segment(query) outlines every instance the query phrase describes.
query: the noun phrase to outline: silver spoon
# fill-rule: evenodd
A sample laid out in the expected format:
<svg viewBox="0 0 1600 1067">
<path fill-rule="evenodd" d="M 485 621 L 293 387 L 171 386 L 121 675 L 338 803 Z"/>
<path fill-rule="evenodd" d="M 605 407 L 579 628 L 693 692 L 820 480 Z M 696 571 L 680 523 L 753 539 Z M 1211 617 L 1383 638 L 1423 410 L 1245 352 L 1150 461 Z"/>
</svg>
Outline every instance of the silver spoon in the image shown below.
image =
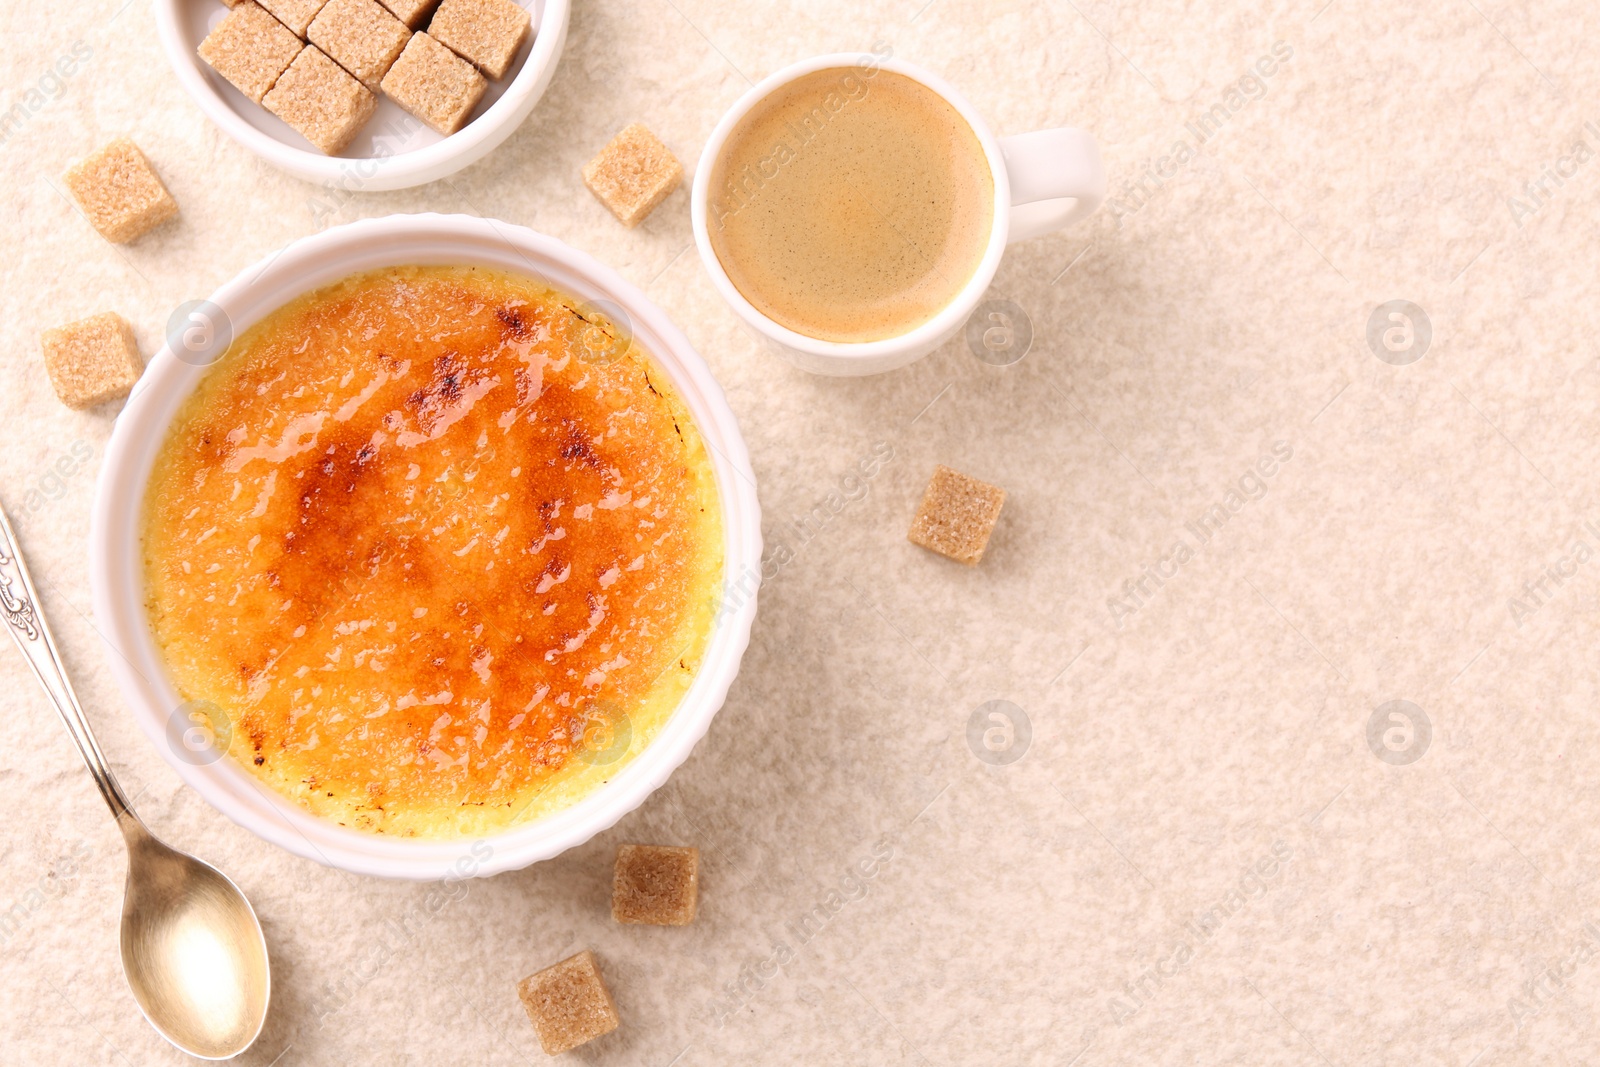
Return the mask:
<svg viewBox="0 0 1600 1067">
<path fill-rule="evenodd" d="M 121 929 L 121 954 L 127 981 L 144 1016 L 161 1035 L 187 1053 L 207 1060 L 237 1056 L 253 1043 L 264 1024 L 270 993 L 270 973 L 264 937 L 251 905 L 231 880 L 210 865 L 161 843 L 139 820 L 110 770 L 66 675 L 8 518 L 0 508 L 0 615 L 55 705 L 123 833 L 129 854 Z"/>
</svg>

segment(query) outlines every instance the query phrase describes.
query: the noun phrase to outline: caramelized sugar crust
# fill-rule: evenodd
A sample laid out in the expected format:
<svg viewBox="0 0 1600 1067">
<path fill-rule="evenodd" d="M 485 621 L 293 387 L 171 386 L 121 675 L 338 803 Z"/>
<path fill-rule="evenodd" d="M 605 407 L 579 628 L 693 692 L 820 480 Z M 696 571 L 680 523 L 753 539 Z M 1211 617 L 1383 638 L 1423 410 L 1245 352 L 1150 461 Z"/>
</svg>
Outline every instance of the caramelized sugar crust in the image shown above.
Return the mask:
<svg viewBox="0 0 1600 1067">
<path fill-rule="evenodd" d="M 562 808 L 613 774 L 651 739 L 685 692 L 705 648 L 722 571 L 721 519 L 712 471 L 692 420 L 658 368 L 607 319 L 533 280 L 480 268 L 394 268 L 355 276 L 284 306 L 239 338 L 178 414 L 155 465 L 146 499 L 145 552 L 149 617 L 180 694 L 216 715 L 231 758 L 314 812 L 354 827 L 404 836 L 449 837 L 482 834 Z"/>
</svg>

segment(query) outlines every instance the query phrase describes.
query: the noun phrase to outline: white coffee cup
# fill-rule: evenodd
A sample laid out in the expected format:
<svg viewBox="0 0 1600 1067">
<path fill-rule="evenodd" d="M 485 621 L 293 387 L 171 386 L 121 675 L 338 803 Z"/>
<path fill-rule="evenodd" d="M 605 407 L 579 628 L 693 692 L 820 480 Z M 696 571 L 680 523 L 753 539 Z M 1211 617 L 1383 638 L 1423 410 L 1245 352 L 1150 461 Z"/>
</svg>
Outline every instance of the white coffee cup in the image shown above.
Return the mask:
<svg viewBox="0 0 1600 1067">
<path fill-rule="evenodd" d="M 691 196 L 692 223 L 699 252 L 714 285 L 747 326 L 772 352 L 807 371 L 834 376 L 860 376 L 888 371 L 924 357 L 960 331 L 987 291 L 1007 244 L 1057 231 L 1092 213 L 1105 197 L 1105 177 L 1096 142 L 1088 132 L 1071 128 L 1049 129 L 997 139 L 968 102 L 951 86 L 936 75 L 901 61 L 870 54 L 831 54 L 805 60 L 774 73 L 746 92 L 721 119 L 701 153 Z M 758 311 L 733 285 L 712 246 L 708 229 L 711 176 L 731 132 L 755 105 L 786 84 L 818 70 L 855 67 L 866 78 L 882 69 L 913 79 L 940 95 L 965 119 L 980 142 L 994 180 L 993 229 L 978 268 L 962 291 L 930 320 L 899 336 L 877 341 L 850 343 L 821 340 L 793 331 Z"/>
</svg>

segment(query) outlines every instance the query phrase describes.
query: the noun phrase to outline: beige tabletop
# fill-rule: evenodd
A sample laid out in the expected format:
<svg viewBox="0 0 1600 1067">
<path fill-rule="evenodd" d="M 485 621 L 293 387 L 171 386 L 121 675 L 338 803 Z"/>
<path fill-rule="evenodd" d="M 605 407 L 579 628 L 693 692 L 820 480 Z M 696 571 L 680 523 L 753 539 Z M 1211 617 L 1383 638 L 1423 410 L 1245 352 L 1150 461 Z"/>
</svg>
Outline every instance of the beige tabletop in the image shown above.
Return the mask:
<svg viewBox="0 0 1600 1067">
<path fill-rule="evenodd" d="M 588 946 L 600 956 L 624 1024 L 568 1058 L 594 1064 L 1426 1064 L 1579 1064 L 1600 1056 L 1599 494 L 1596 217 L 1600 140 L 1594 7 L 1475 0 L 1212 3 L 576 0 L 567 48 L 545 99 L 501 149 L 451 179 L 406 192 L 333 197 L 262 164 L 208 124 L 165 65 L 148 0 L 8 4 L 0 73 L 4 184 L 0 483 L 103 748 L 154 830 L 230 872 L 259 908 L 273 957 L 276 996 L 249 1065 L 539 1064 L 545 1060 L 513 991 L 516 979 Z M 76 414 L 57 403 L 41 366 L 38 331 L 94 312 L 120 311 L 153 354 L 171 310 L 294 238 L 356 218 L 422 210 L 491 215 L 556 236 L 616 267 L 677 320 L 725 386 L 752 449 L 769 542 L 792 555 L 767 587 L 741 676 L 706 739 L 666 786 L 609 832 L 559 858 L 453 892 L 347 876 L 263 845 L 185 788 L 129 717 L 89 612 L 86 517 L 115 410 Z M 1086 225 L 1012 248 L 992 287 L 1031 323 L 1032 349 L 1014 366 L 983 363 L 960 337 L 913 367 L 864 381 L 814 378 L 760 354 L 716 295 L 692 246 L 685 191 L 626 231 L 581 186 L 580 168 L 620 127 L 643 121 L 691 168 L 716 120 L 751 81 L 803 56 L 881 44 L 957 83 L 1001 135 L 1056 125 L 1084 126 L 1102 143 L 1114 198 Z M 8 646 L 0 659 L 0 1063 L 144 1065 L 183 1062 L 139 1017 L 117 960 L 123 847 L 55 715 Z M 183 207 L 180 221 L 127 248 L 105 244 L 61 195 L 68 164 L 118 134 L 138 140 Z M 611 860 L 626 841 L 698 845 L 704 855 L 701 913 L 687 929 L 617 927 L 607 912 Z M 936 462 L 1003 486 L 1010 494 L 986 559 L 970 570 L 906 543 L 909 521 Z M 29 97 L 59 55 L 91 53 L 71 77 Z M 863 485 L 845 478 L 875 453 L 892 457 Z"/>
</svg>

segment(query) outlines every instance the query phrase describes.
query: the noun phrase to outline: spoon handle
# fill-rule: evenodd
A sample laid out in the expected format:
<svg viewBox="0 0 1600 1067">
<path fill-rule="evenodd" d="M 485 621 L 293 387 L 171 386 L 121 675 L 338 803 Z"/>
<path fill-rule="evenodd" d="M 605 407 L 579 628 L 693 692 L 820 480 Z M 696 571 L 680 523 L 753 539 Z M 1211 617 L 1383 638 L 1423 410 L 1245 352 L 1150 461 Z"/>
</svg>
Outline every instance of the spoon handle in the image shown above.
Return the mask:
<svg viewBox="0 0 1600 1067">
<path fill-rule="evenodd" d="M 27 659 L 34 673 L 54 703 L 113 814 L 121 823 L 124 815 L 132 816 L 131 806 L 113 776 L 62 665 L 49 625 L 43 615 L 36 589 L 18 548 L 16 536 L 4 510 L 0 507 L 0 616 Z"/>
</svg>

